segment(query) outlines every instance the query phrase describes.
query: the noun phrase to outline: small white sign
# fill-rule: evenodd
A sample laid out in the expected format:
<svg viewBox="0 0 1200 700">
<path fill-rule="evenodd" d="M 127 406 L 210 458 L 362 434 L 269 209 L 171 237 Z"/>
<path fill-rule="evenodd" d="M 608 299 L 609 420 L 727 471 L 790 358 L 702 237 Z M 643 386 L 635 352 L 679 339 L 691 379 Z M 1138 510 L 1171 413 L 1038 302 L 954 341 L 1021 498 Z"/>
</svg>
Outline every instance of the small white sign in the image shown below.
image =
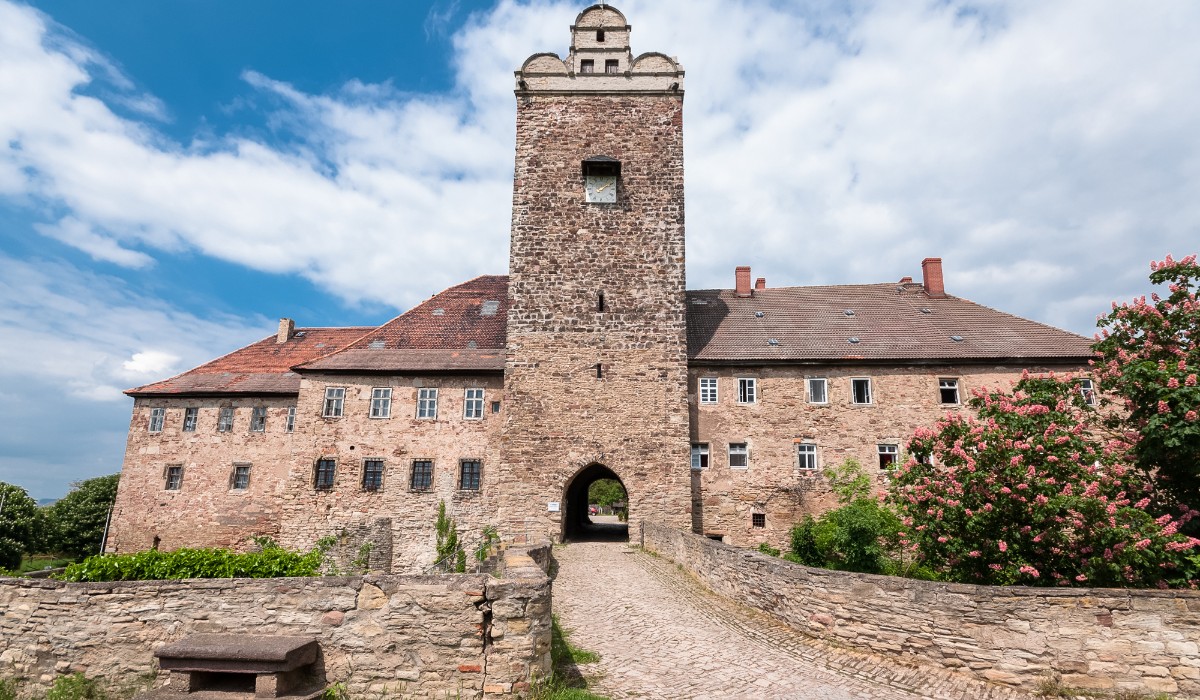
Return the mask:
<svg viewBox="0 0 1200 700">
<path fill-rule="evenodd" d="M 560 502 L 548 502 L 548 512 L 559 512 L 560 508 Z"/>
</svg>

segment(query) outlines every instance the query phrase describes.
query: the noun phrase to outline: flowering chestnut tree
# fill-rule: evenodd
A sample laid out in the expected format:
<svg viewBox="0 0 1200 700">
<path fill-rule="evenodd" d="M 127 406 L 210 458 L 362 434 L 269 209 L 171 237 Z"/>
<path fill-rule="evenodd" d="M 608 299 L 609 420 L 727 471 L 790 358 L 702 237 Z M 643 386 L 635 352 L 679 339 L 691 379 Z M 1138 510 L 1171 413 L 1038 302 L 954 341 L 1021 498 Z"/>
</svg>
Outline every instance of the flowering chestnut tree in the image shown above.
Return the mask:
<svg viewBox="0 0 1200 700">
<path fill-rule="evenodd" d="M 897 472 L 887 498 L 904 520 L 906 542 L 924 564 L 949 580 L 988 584 L 1119 586 L 1191 586 L 1200 575 L 1200 541 L 1180 533 L 1179 527 L 1198 513 L 1186 509 L 1156 518 L 1146 509 L 1155 493 L 1149 481 L 1123 461 L 1131 445 L 1103 430 L 1098 412 L 1084 400 L 1075 378 L 1024 375 L 1011 392 L 981 391 L 970 401 L 979 417 L 947 416 L 932 429 L 920 429 L 907 446 L 912 457 Z"/>
<path fill-rule="evenodd" d="M 1158 482 L 1165 495 L 1179 503 L 1200 504 L 1200 349 L 1200 302 L 1196 301 L 1200 273 L 1195 254 L 1177 261 L 1168 255 L 1164 261 L 1151 263 L 1150 281 L 1158 285 L 1166 284 L 1170 293 L 1164 298 L 1157 294 L 1114 305 L 1110 314 L 1100 317 L 1093 371 L 1103 395 L 1112 396 L 1119 408 L 1108 417 L 1109 426 L 1124 431 L 1131 445 L 1130 456 L 1132 463 Z"/>
</svg>

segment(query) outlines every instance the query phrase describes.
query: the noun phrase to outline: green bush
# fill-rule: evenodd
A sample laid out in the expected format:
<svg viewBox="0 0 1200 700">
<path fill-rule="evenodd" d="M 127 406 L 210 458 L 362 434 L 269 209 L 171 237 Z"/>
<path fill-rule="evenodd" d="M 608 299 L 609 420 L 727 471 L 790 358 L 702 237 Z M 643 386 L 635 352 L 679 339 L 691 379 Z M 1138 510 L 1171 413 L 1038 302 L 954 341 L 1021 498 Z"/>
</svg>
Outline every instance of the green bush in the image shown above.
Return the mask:
<svg viewBox="0 0 1200 700">
<path fill-rule="evenodd" d="M 47 694 L 47 700 L 106 700 L 107 695 L 97 681 L 88 678 L 81 673 L 59 676 Z"/>
<path fill-rule="evenodd" d="M 769 543 L 764 542 L 759 544 L 758 551 L 769 556 L 776 557 L 780 557 L 780 550 L 771 546 Z"/>
<path fill-rule="evenodd" d="M 330 541 L 322 541 L 312 550 L 306 553 L 285 550 L 264 539 L 261 552 L 236 553 L 226 549 L 195 549 L 185 548 L 167 552 L 152 550 L 126 555 L 101 555 L 90 557 L 79 563 L 70 565 L 58 578 L 62 580 L 88 582 L 134 580 L 170 580 L 190 578 L 267 578 L 319 576 Z"/>
<path fill-rule="evenodd" d="M 0 700 L 16 700 L 18 687 L 16 682 L 8 679 L 0 679 Z"/>
</svg>

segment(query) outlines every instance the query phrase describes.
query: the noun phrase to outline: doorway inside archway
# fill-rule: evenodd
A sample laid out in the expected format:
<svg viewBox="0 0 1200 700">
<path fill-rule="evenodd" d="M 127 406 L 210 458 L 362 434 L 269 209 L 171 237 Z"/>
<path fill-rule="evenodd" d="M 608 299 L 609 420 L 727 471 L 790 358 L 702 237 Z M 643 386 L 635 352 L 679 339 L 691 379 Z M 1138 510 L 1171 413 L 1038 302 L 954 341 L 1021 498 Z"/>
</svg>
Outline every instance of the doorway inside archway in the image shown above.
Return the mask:
<svg viewBox="0 0 1200 700">
<path fill-rule="evenodd" d="M 628 497 L 624 484 L 613 471 L 600 464 L 593 464 L 579 471 L 566 488 L 563 527 L 563 539 L 573 541 L 598 540 L 627 541 L 629 536 L 627 523 L 628 515 Z"/>
</svg>

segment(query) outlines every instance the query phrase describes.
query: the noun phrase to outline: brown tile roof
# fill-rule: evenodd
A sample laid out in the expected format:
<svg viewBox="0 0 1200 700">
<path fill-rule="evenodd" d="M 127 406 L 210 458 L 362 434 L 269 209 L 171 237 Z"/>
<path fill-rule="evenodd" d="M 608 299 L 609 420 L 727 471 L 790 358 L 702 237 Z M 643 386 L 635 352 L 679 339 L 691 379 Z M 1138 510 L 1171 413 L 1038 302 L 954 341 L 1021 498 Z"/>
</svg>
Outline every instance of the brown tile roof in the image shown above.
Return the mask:
<svg viewBox="0 0 1200 700">
<path fill-rule="evenodd" d="M 751 298 L 738 298 L 732 290 L 700 290 L 687 292 L 688 359 L 699 362 L 794 361 L 958 361 L 1010 359 L 1082 361 L 1091 356 L 1089 339 L 952 296 L 937 298 L 926 295 L 919 284 L 883 284 L 755 289 Z"/>
<path fill-rule="evenodd" d="M 277 343 L 275 334 L 271 336 L 169 379 L 125 391 L 130 396 L 218 394 L 294 394 L 299 392 L 300 377 L 289 369 L 293 366 L 341 348 L 370 331 L 373 327 L 349 327 L 345 328 L 300 328 L 286 343 Z"/>
<path fill-rule="evenodd" d="M 367 371 L 371 372 L 438 371 L 503 371 L 506 323 L 508 307 L 507 276 L 481 276 L 446 290 L 363 336 L 344 349 L 314 359 L 296 368 L 300 371 Z"/>
</svg>

